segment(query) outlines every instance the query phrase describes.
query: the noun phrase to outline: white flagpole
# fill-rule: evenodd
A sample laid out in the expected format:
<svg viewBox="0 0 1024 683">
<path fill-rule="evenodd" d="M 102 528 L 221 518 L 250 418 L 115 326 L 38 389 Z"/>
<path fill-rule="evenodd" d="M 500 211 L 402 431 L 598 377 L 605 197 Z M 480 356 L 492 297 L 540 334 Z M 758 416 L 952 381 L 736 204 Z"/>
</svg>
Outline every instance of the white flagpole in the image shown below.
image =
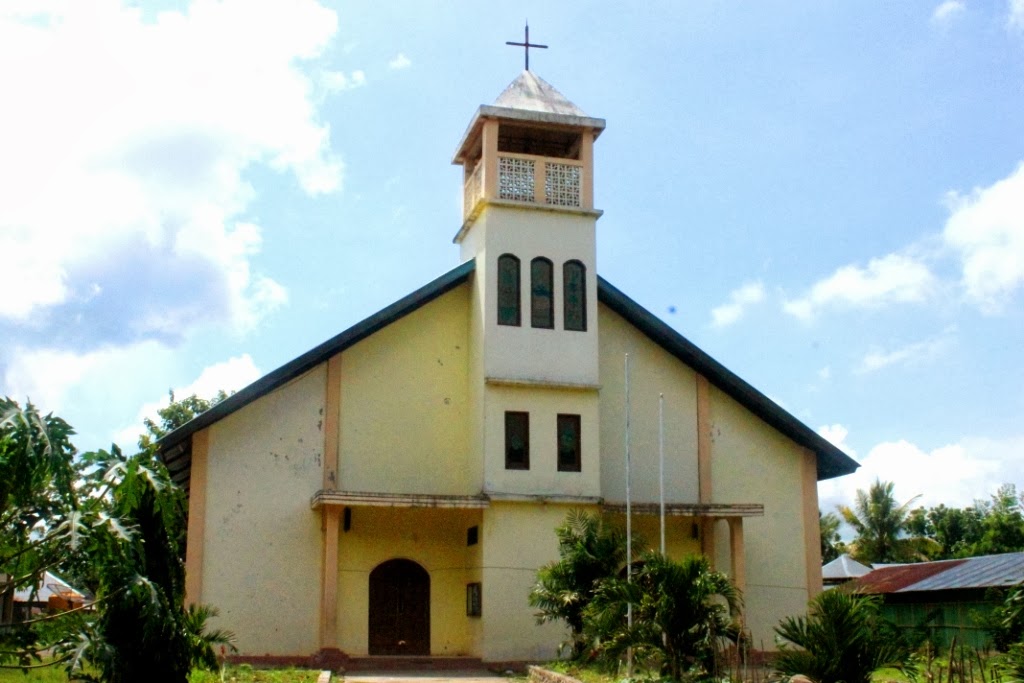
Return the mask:
<svg viewBox="0 0 1024 683">
<path fill-rule="evenodd" d="M 632 541 L 631 508 L 630 427 L 630 387 L 629 356 L 628 352 L 625 356 L 625 463 L 626 485 L 626 523 L 627 545 L 626 551 L 627 559 L 627 583 L 631 583 L 632 567 Z M 632 603 L 627 604 L 627 625 L 630 629 L 633 624 Z M 627 675 L 632 677 L 632 650 L 630 647 L 627 658 Z"/>
<path fill-rule="evenodd" d="M 660 550 L 663 557 L 666 552 L 665 527 L 665 508 L 664 471 L 665 467 L 664 452 L 664 396 L 662 392 L 659 395 L 659 471 L 660 505 Z"/>
</svg>

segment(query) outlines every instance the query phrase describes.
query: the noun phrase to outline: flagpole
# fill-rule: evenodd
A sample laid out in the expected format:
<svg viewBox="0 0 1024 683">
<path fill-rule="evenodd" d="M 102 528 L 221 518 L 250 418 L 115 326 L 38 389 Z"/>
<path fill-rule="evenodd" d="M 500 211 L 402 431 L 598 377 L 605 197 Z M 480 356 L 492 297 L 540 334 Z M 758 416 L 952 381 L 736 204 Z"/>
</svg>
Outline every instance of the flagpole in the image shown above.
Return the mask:
<svg viewBox="0 0 1024 683">
<path fill-rule="evenodd" d="M 631 583 L 632 569 L 632 535 L 631 512 L 631 490 L 630 417 L 630 387 L 629 356 L 627 352 L 624 359 L 625 385 L 625 460 L 626 492 L 626 524 L 627 546 L 626 550 L 627 564 L 627 583 Z M 630 601 L 627 605 L 627 627 L 631 630 L 633 623 L 633 617 L 632 604 Z M 632 648 L 629 648 L 627 656 L 627 675 L 632 677 Z"/>
<path fill-rule="evenodd" d="M 666 517 L 664 479 L 665 474 L 664 445 L 664 394 L 660 392 L 659 397 L 659 478 L 660 500 L 660 549 L 662 556 L 666 554 L 665 525 Z"/>
</svg>

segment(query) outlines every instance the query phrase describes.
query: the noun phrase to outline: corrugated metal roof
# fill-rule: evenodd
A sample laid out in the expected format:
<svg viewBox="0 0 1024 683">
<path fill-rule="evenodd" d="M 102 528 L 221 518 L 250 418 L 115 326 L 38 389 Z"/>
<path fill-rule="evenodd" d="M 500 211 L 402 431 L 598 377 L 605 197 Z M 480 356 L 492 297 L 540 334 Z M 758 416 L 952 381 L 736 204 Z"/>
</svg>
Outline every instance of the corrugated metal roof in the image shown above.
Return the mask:
<svg viewBox="0 0 1024 683">
<path fill-rule="evenodd" d="M 962 563 L 945 571 L 922 580 L 912 586 L 903 589 L 899 592 L 1001 587 L 1011 586 L 1024 582 L 1024 552 L 1018 552 L 969 558 Z"/>
<path fill-rule="evenodd" d="M 1018 552 L 961 559 L 880 567 L 855 581 L 855 585 L 868 593 L 904 593 L 928 591 L 1006 587 L 1024 582 L 1024 552 Z"/>
<path fill-rule="evenodd" d="M 962 564 L 965 560 L 951 560 L 949 561 L 929 562 L 901 565 L 892 565 L 878 568 L 855 581 L 854 585 L 868 593 L 896 593 L 931 576 L 945 571 L 958 564 Z"/>
</svg>

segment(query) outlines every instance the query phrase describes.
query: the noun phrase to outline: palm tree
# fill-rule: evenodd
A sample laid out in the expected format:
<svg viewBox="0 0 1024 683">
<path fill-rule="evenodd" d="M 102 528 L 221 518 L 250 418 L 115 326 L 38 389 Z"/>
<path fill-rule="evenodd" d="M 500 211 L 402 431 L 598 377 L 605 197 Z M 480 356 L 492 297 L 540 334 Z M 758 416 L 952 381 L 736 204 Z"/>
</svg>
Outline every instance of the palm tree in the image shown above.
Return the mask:
<svg viewBox="0 0 1024 683">
<path fill-rule="evenodd" d="M 858 488 L 854 507 L 839 506 L 838 510 L 846 522 L 852 526 L 857 534 L 855 541 L 851 544 L 853 557 L 859 561 L 873 564 L 915 561 L 927 559 L 928 551 L 935 551 L 936 541 L 923 537 L 907 537 L 905 533 L 911 512 L 911 506 L 921 495 L 916 496 L 901 505 L 896 502 L 894 495 L 894 483 L 876 480 L 866 492 Z"/>
<path fill-rule="evenodd" d="M 529 604 L 539 609 L 536 615 L 539 623 L 562 620 L 569 626 L 573 655 L 578 657 L 586 650 L 583 638 L 583 610 L 592 599 L 600 581 L 616 576 L 626 561 L 626 536 L 621 529 L 605 523 L 600 517 L 580 510 L 570 510 L 563 524 L 555 529 L 558 538 L 560 559 L 541 567 L 537 573 L 537 580 L 530 593 Z M 640 540 L 635 540 L 634 547 L 638 547 Z"/>
<path fill-rule="evenodd" d="M 836 514 L 831 512 L 824 514 L 819 509 L 819 522 L 822 562 L 826 563 L 830 562 L 846 551 L 846 547 L 840 537 L 839 530 L 842 521 Z"/>
<path fill-rule="evenodd" d="M 779 651 L 773 665 L 778 672 L 788 676 L 802 674 L 819 683 L 870 683 L 872 673 L 878 669 L 887 667 L 902 668 L 909 662 L 909 651 L 896 631 L 880 617 L 880 598 L 836 588 L 819 594 L 810 604 L 807 616 L 786 617 L 775 630 L 780 638 Z M 800 647 L 795 650 L 790 644 Z"/>
<path fill-rule="evenodd" d="M 632 581 L 617 578 L 603 583 L 585 613 L 586 629 L 600 644 L 600 653 L 606 660 L 617 662 L 627 649 L 632 649 L 636 659 L 659 665 L 662 675 L 680 681 L 715 673 L 715 661 L 719 646 L 725 638 L 736 641 L 740 631 L 737 619 L 742 605 L 741 594 L 727 576 L 712 569 L 704 556 L 690 556 L 677 563 L 658 553 L 648 552 L 643 555 Z M 633 609 L 633 626 L 627 624 L 626 613 L 630 603 Z"/>
</svg>

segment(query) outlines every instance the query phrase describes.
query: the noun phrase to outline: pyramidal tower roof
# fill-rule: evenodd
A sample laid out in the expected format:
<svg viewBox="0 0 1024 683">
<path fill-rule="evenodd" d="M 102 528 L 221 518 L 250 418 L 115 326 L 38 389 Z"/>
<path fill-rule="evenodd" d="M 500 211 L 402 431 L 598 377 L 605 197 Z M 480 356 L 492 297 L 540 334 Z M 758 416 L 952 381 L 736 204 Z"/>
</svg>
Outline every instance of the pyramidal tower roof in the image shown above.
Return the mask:
<svg viewBox="0 0 1024 683">
<path fill-rule="evenodd" d="M 482 120 L 489 118 L 521 121 L 528 124 L 553 124 L 560 127 L 571 127 L 592 129 L 596 137 L 605 128 L 606 122 L 602 119 L 590 117 L 550 84 L 529 70 L 525 70 L 498 96 L 493 105 L 481 105 L 476 112 L 460 142 L 453 160 L 457 164 L 462 163 L 470 148 L 477 144 Z"/>
<path fill-rule="evenodd" d="M 498 96 L 493 106 L 512 109 L 542 112 L 580 117 L 588 117 L 584 112 L 550 84 L 530 71 L 525 70 Z"/>
</svg>

